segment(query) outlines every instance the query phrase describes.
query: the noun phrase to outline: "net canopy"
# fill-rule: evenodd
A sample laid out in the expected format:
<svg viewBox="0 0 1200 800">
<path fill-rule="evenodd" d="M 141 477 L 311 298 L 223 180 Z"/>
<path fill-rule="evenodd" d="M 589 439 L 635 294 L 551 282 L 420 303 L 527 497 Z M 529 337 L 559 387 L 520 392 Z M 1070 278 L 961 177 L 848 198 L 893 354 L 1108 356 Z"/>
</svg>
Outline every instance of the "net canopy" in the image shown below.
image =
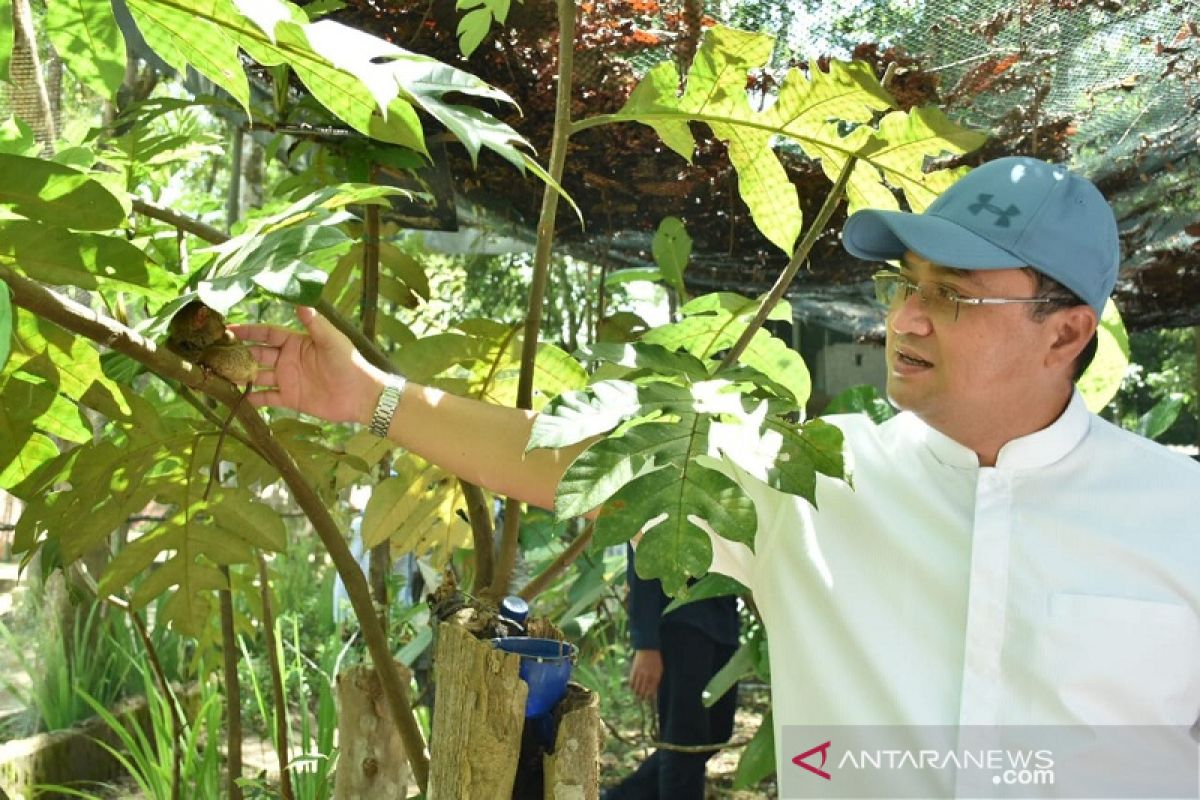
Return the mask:
<svg viewBox="0 0 1200 800">
<path fill-rule="evenodd" d="M 902 106 L 936 103 L 958 122 L 980 129 L 992 137 L 982 150 L 963 159 L 968 165 L 1010 153 L 1067 163 L 1096 182 L 1116 211 L 1122 239 L 1123 265 L 1117 296 L 1131 328 L 1200 324 L 1200 0 L 719 0 L 586 0 L 580 4 L 576 44 L 576 118 L 617 110 L 644 71 L 667 58 L 687 64 L 705 27 L 720 23 L 777 37 L 770 68 L 755 80 L 768 92 L 791 66 L 818 64 L 825 58 L 863 58 L 880 70 L 893 60 L 902 68 L 891 88 Z M 660 218 L 670 213 L 683 218 L 697 243 L 689 279 L 703 288 L 729 288 L 748 293 L 767 287 L 787 259 L 758 236 L 736 196 L 736 180 L 720 142 L 702 142 L 692 166 L 664 150 L 647 128 L 626 125 L 622 130 L 597 129 L 575 138 L 563 183 L 584 209 L 587 230 L 560 215 L 559 240 L 573 253 L 614 266 L 651 265 L 649 241 Z M 553 1 L 527 0 L 512 10 L 507 31 L 500 31 L 465 66 L 515 96 L 525 115 L 512 123 L 545 154 L 552 117 L 555 24 Z M 847 258 L 836 242 L 844 217 L 836 217 L 812 254 L 813 267 L 791 292 L 813 315 L 846 313 L 849 328 L 862 329 L 870 267 Z M 464 193 L 460 207 L 479 212 L 470 224 L 510 228 L 518 238 L 531 231 L 540 190 L 531 186 L 528 200 L 515 195 L 516 184 L 507 173 L 498 179 L 475 176 L 476 194 Z M 438 1 L 392 4 L 396 33 L 409 47 L 454 60 L 454 4 Z M 829 185 L 817 168 L 782 144 L 785 166 L 799 189 L 806 215 L 815 210 Z M 419 15 L 420 30 L 403 22 L 403 14 Z M 369 0 L 350 5 L 377 8 Z"/>
</svg>

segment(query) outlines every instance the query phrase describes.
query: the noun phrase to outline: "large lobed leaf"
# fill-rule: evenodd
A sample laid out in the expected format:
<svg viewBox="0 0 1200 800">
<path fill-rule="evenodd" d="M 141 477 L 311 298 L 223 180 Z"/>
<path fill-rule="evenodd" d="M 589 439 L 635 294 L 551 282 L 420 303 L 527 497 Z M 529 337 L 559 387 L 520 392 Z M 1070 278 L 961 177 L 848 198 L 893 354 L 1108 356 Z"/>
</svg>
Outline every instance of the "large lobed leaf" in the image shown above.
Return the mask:
<svg viewBox="0 0 1200 800">
<path fill-rule="evenodd" d="M 106 99 L 113 99 L 124 78 L 126 63 L 125 41 L 112 13 L 111 0 L 57 0 L 47 4 L 45 23 L 47 36 L 70 71 L 83 83 Z"/>
<path fill-rule="evenodd" d="M 892 188 L 903 190 L 912 209 L 921 211 L 935 194 L 958 177 L 959 171 L 924 172 L 926 159 L 949 153 L 962 153 L 978 147 L 985 137 L 956 126 L 933 108 L 887 114 L 875 128 L 870 124 L 876 114 L 895 105 L 865 62 L 831 62 L 828 71 L 813 67 L 806 75 L 796 68 L 787 74 L 773 103 L 768 104 L 760 97 L 753 102 L 746 90 L 747 73 L 765 67 L 775 46 L 771 37 L 718 26 L 708 30 L 688 74 L 684 93 L 678 94 L 678 76 L 672 63 L 664 62 L 648 72 L 619 113 L 603 121 L 637 121 L 651 126 L 671 149 L 690 161 L 696 144 L 688 125 L 695 120 L 707 124 L 715 136 L 728 144 L 730 159 L 738 174 L 739 192 L 761 233 L 790 255 L 803 225 L 796 190 L 771 146 L 779 136 L 792 140 L 810 157 L 818 160 L 832 181 L 852 155 L 860 158 L 848 186 L 851 210 L 861 207 L 896 207 Z"/>
<path fill-rule="evenodd" d="M 601 436 L 568 467 L 556 491 L 555 510 L 560 519 L 597 511 L 596 546 L 615 545 L 644 530 L 639 550 L 639 574 L 662 579 L 667 592 L 676 592 L 710 567 L 712 534 L 753 546 L 757 519 L 752 501 L 739 484 L 732 463 L 777 489 L 815 502 L 817 474 L 840 478 L 844 470 L 841 430 L 819 420 L 803 424 L 790 421 L 808 397 L 807 375 L 798 356 L 762 330 L 756 359 L 762 370 L 746 366 L 721 371 L 717 356 L 736 339 L 758 307 L 757 302 L 731 294 L 701 296 L 684 307 L 683 321 L 652 332 L 641 343 L 592 345 L 583 356 L 604 362 L 605 373 L 621 375 L 557 397 L 536 417 L 527 448 L 562 447 Z"/>
<path fill-rule="evenodd" d="M 431 553 L 434 561 L 440 566 L 457 548 L 469 545 L 471 541 L 471 527 L 458 513 L 467 507 L 459 482 L 451 475 L 411 454 L 406 454 L 396 459 L 393 468 L 397 474 L 382 481 L 374 488 L 363 518 L 362 535 L 365 547 L 370 548 L 388 540 L 394 556 L 411 553 L 421 556 Z"/>
<path fill-rule="evenodd" d="M 318 102 L 360 133 L 427 154 L 422 126 L 415 109 L 421 108 L 452 132 L 476 161 L 480 149 L 491 149 L 523 172 L 528 163 L 528 143 L 508 125 L 481 110 L 447 100 L 448 94 L 512 103 L 509 96 L 460 69 L 411 52 L 372 35 L 327 19 L 311 23 L 303 9 L 285 0 L 127 0 L 128 9 L 149 47 L 182 75 L 190 66 L 223 89 L 249 113 L 249 85 L 239 57 L 239 48 L 264 67 L 289 66 Z M 113 64 L 124 46 L 106 3 L 101 0 L 61 0 L 65 8 L 56 12 L 55 45 L 69 55 L 68 63 L 84 81 L 103 89 L 114 79 Z"/>
<path fill-rule="evenodd" d="M 120 200 L 93 177 L 71 167 L 51 161 L 0 152 L 0 174 L 5 178 L 0 184 L 0 205 L 10 206 L 16 213 L 31 219 L 79 230 L 100 231 L 119 227 L 125 220 L 125 210 Z"/>
<path fill-rule="evenodd" d="M 40 282 L 56 285 L 68 285 L 88 289 L 112 288 L 134 293 L 160 302 L 177 296 L 180 288 L 178 278 L 169 272 L 148 263 L 144 252 L 123 238 L 96 233 L 75 232 L 54 225 L 31 221 L 0 222 L 0 261 Z"/>
</svg>

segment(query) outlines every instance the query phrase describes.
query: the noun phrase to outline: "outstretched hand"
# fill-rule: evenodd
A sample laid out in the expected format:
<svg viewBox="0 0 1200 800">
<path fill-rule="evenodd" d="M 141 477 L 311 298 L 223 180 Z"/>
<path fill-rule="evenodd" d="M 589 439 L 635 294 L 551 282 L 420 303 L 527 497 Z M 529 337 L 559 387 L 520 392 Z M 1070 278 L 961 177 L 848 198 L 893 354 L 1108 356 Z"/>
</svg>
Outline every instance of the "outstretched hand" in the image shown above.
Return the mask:
<svg viewBox="0 0 1200 800">
<path fill-rule="evenodd" d="M 259 369 L 247 400 L 256 407 L 273 406 L 292 409 L 333 422 L 367 423 L 376 400 L 383 376 L 378 369 L 368 364 L 350 341 L 327 320 L 310 307 L 297 307 L 295 313 L 307 332 L 303 333 L 274 326 L 253 324 L 228 325 L 228 330 L 248 345 Z"/>
</svg>

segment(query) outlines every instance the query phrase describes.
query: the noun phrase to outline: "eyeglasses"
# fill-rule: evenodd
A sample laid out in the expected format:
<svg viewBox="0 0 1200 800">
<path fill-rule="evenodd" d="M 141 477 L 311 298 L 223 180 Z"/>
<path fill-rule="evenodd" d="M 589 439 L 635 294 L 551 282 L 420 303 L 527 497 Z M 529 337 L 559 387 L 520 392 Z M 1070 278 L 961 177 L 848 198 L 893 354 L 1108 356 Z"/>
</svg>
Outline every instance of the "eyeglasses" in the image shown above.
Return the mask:
<svg viewBox="0 0 1200 800">
<path fill-rule="evenodd" d="M 961 305 L 1040 304 L 1054 302 L 1052 297 L 1016 298 L 964 297 L 949 285 L 938 283 L 915 283 L 899 273 L 888 271 L 881 271 L 872 275 L 877 301 L 890 309 L 896 309 L 916 293 L 930 316 L 957 321 Z"/>
</svg>

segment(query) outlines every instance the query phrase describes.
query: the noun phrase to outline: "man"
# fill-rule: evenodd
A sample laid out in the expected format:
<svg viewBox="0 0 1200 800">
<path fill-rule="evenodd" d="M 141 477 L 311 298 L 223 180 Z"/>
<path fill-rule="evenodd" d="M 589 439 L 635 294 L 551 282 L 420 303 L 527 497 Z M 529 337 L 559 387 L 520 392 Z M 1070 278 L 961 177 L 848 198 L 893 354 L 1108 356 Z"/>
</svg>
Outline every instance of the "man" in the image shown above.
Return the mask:
<svg viewBox="0 0 1200 800">
<path fill-rule="evenodd" d="M 690 746 L 725 743 L 732 734 L 737 703 L 736 684 L 706 709 L 703 703 L 703 688 L 731 658 L 739 645 L 739 622 L 736 598 L 727 596 L 696 600 L 663 615 L 670 601 L 658 580 L 643 579 L 636 574 L 634 550 L 629 546 L 627 567 L 630 634 L 634 651 L 630 672 L 630 685 L 636 695 L 646 700 L 656 699 L 661 741 L 675 745 Z M 658 748 L 626 779 L 602 795 L 603 800 L 704 800 L 706 763 L 716 751 L 692 752 Z"/>
<path fill-rule="evenodd" d="M 1028 158 L 1004 158 L 970 172 L 920 215 L 865 210 L 850 218 L 843 234 L 848 251 L 865 259 L 902 261 L 899 272 L 878 277 L 879 294 L 887 301 L 888 392 L 903 413 L 877 428 L 860 416 L 832 418 L 845 434 L 855 485 L 820 478 L 816 511 L 800 499 L 772 491 L 753 476 L 736 473 L 756 503 L 759 526 L 754 550 L 716 538 L 714 568 L 750 586 L 769 635 L 777 742 L 785 725 L 1194 725 L 1200 714 L 1200 466 L 1088 414 L 1073 384 L 1116 278 L 1120 250 L 1112 212 L 1093 185 L 1061 168 Z M 283 405 L 330 419 L 367 423 L 374 412 L 393 440 L 469 480 L 550 508 L 558 478 L 582 446 L 521 456 L 534 414 L 487 406 L 410 384 L 393 417 L 384 375 L 366 365 L 324 320 L 300 311 L 310 336 L 249 326 L 238 335 L 265 343 L 254 351 L 264 368 L 256 382 L 274 388 L 249 396 L 256 405 Z M 777 746 L 782 774 L 795 754 Z"/>
</svg>

